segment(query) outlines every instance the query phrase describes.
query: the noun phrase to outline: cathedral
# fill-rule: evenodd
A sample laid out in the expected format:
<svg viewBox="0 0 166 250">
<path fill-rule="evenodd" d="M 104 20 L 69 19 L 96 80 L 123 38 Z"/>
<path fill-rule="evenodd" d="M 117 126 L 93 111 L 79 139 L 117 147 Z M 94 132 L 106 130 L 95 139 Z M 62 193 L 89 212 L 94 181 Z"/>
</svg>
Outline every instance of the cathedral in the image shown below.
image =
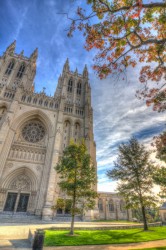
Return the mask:
<svg viewBox="0 0 166 250">
<path fill-rule="evenodd" d="M 37 94 L 34 89 L 34 80 L 36 72 L 36 62 L 38 54 L 37 48 L 29 57 L 24 56 L 23 50 L 19 55 L 15 53 L 16 42 L 14 41 L 6 50 L 0 58 L 0 159 L 1 163 L 0 168 L 0 213 L 10 213 L 15 214 L 24 213 L 31 215 L 39 216 L 43 219 L 48 220 L 58 217 L 58 212 L 51 209 L 55 204 L 57 199 L 64 196 L 61 192 L 58 185 L 58 175 L 56 174 L 55 167 L 60 157 L 62 156 L 64 148 L 68 145 L 71 138 L 76 142 L 81 138 L 84 138 L 88 151 L 97 170 L 96 157 L 96 146 L 94 141 L 93 128 L 93 111 L 91 105 L 91 90 L 88 78 L 88 71 L 86 65 L 81 75 L 80 73 L 70 71 L 68 58 L 63 67 L 62 73 L 59 78 L 56 90 L 53 96 L 49 96 L 43 91 Z M 124 209 L 123 201 L 116 193 L 99 193 L 98 206 L 93 210 L 87 212 L 84 219 L 91 220 L 100 218 L 103 219 L 130 219 L 130 213 Z M 59 211 L 62 215 L 66 211 Z M 97 182 L 94 188 L 97 190 Z"/>
</svg>

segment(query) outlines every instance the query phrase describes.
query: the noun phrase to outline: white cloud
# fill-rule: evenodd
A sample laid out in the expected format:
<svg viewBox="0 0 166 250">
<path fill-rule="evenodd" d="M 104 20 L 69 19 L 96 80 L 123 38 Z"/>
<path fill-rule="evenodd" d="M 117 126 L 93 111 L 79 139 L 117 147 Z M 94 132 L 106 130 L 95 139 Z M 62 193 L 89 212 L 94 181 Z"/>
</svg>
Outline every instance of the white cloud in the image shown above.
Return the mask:
<svg viewBox="0 0 166 250">
<path fill-rule="evenodd" d="M 125 142 L 131 138 L 129 137 L 136 136 L 140 142 L 146 144 L 148 149 L 149 142 L 152 142 L 153 137 L 155 134 L 159 134 L 162 129 L 164 129 L 164 125 L 166 122 L 165 114 L 163 113 L 154 112 L 152 109 L 146 106 L 145 102 L 139 100 L 135 97 L 135 93 L 138 88 L 140 88 L 140 83 L 135 79 L 133 83 L 127 84 L 124 82 L 119 82 L 115 85 L 110 79 L 106 79 L 101 81 L 93 77 L 92 82 L 92 94 L 93 98 L 94 118 L 94 126 L 95 138 L 97 145 L 97 158 L 99 175 L 99 181 L 98 190 L 101 191 L 108 191 L 109 187 L 112 191 L 112 186 L 110 187 L 111 182 L 107 178 L 103 181 L 101 173 L 107 170 L 108 168 L 113 166 L 113 162 L 116 160 L 117 156 L 118 145 L 123 142 Z M 100 181 L 102 178 L 102 182 Z"/>
</svg>

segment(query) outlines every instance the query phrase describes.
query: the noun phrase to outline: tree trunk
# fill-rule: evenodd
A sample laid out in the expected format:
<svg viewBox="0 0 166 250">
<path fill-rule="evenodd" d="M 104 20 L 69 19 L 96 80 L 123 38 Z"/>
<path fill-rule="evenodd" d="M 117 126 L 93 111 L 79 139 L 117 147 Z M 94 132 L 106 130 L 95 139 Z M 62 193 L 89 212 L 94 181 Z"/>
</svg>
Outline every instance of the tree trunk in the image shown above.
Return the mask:
<svg viewBox="0 0 166 250">
<path fill-rule="evenodd" d="M 141 210 L 142 208 L 142 213 L 144 226 L 144 231 L 147 231 L 148 229 L 147 221 L 145 212 L 145 208 L 142 204 Z"/>
<path fill-rule="evenodd" d="M 76 198 L 76 189 L 77 175 L 77 169 L 75 165 L 75 172 L 74 183 L 73 198 L 72 214 L 72 218 L 71 223 L 70 233 L 68 234 L 73 235 L 74 235 L 74 226 L 75 212 Z"/>
<path fill-rule="evenodd" d="M 71 224 L 70 233 L 68 234 L 73 235 L 74 235 L 74 226 L 75 212 L 75 203 L 76 201 L 75 192 L 74 190 L 73 200 L 72 213 L 72 217 Z"/>
<path fill-rule="evenodd" d="M 74 219 L 75 215 L 76 214 L 72 213 L 72 217 L 71 224 L 70 233 L 68 234 L 73 235 L 74 235 Z"/>
<path fill-rule="evenodd" d="M 74 224 L 75 214 L 75 210 L 76 196 L 76 189 L 74 189 L 73 198 L 72 214 L 72 218 L 71 223 L 70 233 L 68 234 L 73 235 L 74 235 Z"/>
</svg>

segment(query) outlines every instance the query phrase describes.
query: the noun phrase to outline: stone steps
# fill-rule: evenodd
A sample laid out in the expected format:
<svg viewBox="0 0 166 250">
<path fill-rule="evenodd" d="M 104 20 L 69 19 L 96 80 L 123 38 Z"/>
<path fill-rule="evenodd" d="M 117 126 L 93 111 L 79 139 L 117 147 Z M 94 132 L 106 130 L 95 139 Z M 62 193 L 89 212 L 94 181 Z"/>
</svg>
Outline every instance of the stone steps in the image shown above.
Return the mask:
<svg viewBox="0 0 166 250">
<path fill-rule="evenodd" d="M 57 215 L 59 216 L 54 217 L 52 221 L 55 222 L 71 222 L 71 216 L 61 216 Z M 81 216 L 75 216 L 75 222 L 80 222 L 83 220 L 79 217 Z"/>
<path fill-rule="evenodd" d="M 26 223 L 37 223 L 41 222 L 41 220 L 40 216 L 29 215 L 25 214 L 13 214 L 7 213 L 9 214 L 5 213 L 1 213 L 0 216 L 0 222 L 3 223 L 21 223 L 19 224 Z"/>
</svg>

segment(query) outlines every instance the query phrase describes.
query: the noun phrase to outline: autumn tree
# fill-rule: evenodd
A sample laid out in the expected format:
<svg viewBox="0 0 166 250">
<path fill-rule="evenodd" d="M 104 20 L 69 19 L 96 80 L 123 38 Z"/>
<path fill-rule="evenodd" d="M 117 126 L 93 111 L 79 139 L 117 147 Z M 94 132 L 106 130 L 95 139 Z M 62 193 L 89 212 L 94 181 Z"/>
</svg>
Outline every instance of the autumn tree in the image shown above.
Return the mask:
<svg viewBox="0 0 166 250">
<path fill-rule="evenodd" d="M 154 137 L 153 146 L 157 147 L 156 148 L 156 157 L 162 161 L 166 163 L 166 131 L 165 131 L 158 136 Z M 161 198 L 166 198 L 166 167 L 164 166 L 159 166 L 154 173 L 153 178 L 155 183 L 160 186 L 161 190 L 160 194 Z"/>
<path fill-rule="evenodd" d="M 153 177 L 155 184 L 159 185 L 160 187 L 160 192 L 159 194 L 160 198 L 164 198 L 165 200 L 166 196 L 166 167 L 160 166 L 162 167 L 158 167 L 158 170 L 157 168 L 155 172 L 154 170 Z"/>
<path fill-rule="evenodd" d="M 56 170 L 59 175 L 60 179 L 59 183 L 60 187 L 67 195 L 71 200 L 71 208 L 70 210 L 72 218 L 71 222 L 70 235 L 74 235 L 74 219 L 76 214 L 81 214 L 87 210 L 94 208 L 97 195 L 96 191 L 94 189 L 94 185 L 96 182 L 96 172 L 91 160 L 90 156 L 87 152 L 86 146 L 83 141 L 77 144 L 71 142 L 69 146 L 64 149 L 63 155 L 56 167 Z"/>
<path fill-rule="evenodd" d="M 113 169 L 107 171 L 107 175 L 111 180 L 119 180 L 117 190 L 122 197 L 124 197 L 126 204 L 126 208 L 138 209 L 141 211 L 144 225 L 144 230 L 148 230 L 147 220 L 146 215 L 146 210 L 151 207 L 155 205 L 155 198 L 152 192 L 153 182 L 153 172 L 155 168 L 149 159 L 150 152 L 146 151 L 144 146 L 139 143 L 135 138 L 131 138 L 128 143 L 123 143 L 119 146 L 119 150 L 118 157 Z"/>
<path fill-rule="evenodd" d="M 59 198 L 56 200 L 56 204 L 53 206 L 52 207 L 53 210 L 57 210 L 57 212 L 60 208 L 61 212 L 69 213 L 71 210 L 71 204 L 72 206 L 71 201 L 70 199 L 63 198 Z"/>
<path fill-rule="evenodd" d="M 87 51 L 94 49 L 96 54 L 95 58 L 94 68 L 100 78 L 106 77 L 110 74 L 114 74 L 118 75 L 126 72 L 126 67 L 135 67 L 138 63 L 142 63 L 142 67 L 140 70 L 140 75 L 139 79 L 143 87 L 141 91 L 137 92 L 137 96 L 145 98 L 147 105 L 153 104 L 154 110 L 162 111 L 166 109 L 166 87 L 165 89 L 166 80 L 166 1 L 158 0 L 147 1 L 139 0 L 87 0 L 87 3 L 90 7 L 90 11 L 84 9 L 80 6 L 77 10 L 77 16 L 74 20 L 67 14 L 68 17 L 71 21 L 71 25 L 69 31 L 68 36 L 72 36 L 73 32 L 77 29 L 83 32 L 85 39 L 85 47 Z M 155 82 L 154 86 L 150 83 Z"/>
<path fill-rule="evenodd" d="M 164 132 L 159 135 L 160 136 L 156 136 L 155 135 L 154 140 L 152 145 L 156 147 L 156 157 L 162 161 L 166 162 L 166 131 L 164 131 Z"/>
</svg>

